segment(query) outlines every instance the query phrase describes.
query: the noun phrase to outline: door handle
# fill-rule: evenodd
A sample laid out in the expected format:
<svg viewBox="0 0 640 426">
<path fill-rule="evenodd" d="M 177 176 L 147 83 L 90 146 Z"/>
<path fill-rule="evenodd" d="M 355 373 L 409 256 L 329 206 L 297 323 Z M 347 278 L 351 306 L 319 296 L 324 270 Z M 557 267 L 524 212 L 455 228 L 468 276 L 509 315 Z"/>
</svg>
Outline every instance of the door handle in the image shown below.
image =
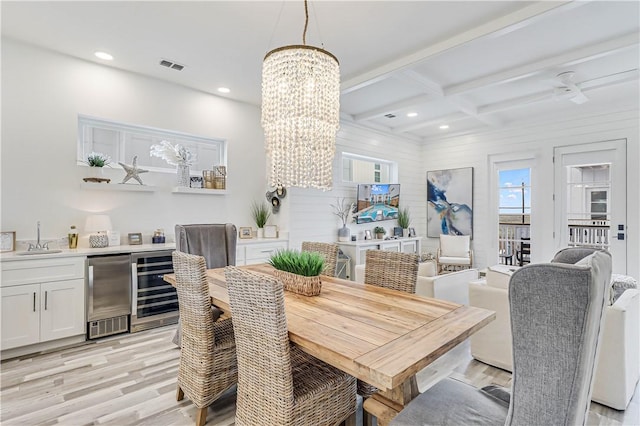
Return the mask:
<svg viewBox="0 0 640 426">
<path fill-rule="evenodd" d="M 48 291 L 45 291 L 45 302 L 44 309 L 47 310 L 48 300 Z"/>
<path fill-rule="evenodd" d="M 36 312 L 36 292 L 34 292 L 33 295 L 33 312 Z"/>
<path fill-rule="evenodd" d="M 138 285 L 138 267 L 137 262 L 132 262 L 131 267 L 131 284 L 132 282 L 131 291 L 131 317 L 137 317 L 137 307 Z"/>
<path fill-rule="evenodd" d="M 91 265 L 88 268 L 88 294 L 89 292 L 88 299 L 89 303 L 88 304 L 88 313 L 90 317 L 93 313 L 94 309 L 93 310 L 94 282 L 94 267 L 95 266 Z"/>
</svg>

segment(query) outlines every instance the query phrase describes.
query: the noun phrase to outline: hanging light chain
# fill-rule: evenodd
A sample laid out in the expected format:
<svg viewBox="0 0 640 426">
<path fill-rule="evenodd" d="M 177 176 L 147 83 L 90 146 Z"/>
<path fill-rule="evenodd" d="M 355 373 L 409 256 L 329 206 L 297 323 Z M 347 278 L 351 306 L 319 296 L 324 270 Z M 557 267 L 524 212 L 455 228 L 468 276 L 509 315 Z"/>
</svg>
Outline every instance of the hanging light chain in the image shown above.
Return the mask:
<svg viewBox="0 0 640 426">
<path fill-rule="evenodd" d="M 303 34 L 302 40 L 303 38 L 303 45 L 306 45 L 306 35 L 308 24 L 309 17 L 308 12 L 308 7 L 307 0 L 304 0 L 305 12 L 305 24 Z"/>
</svg>

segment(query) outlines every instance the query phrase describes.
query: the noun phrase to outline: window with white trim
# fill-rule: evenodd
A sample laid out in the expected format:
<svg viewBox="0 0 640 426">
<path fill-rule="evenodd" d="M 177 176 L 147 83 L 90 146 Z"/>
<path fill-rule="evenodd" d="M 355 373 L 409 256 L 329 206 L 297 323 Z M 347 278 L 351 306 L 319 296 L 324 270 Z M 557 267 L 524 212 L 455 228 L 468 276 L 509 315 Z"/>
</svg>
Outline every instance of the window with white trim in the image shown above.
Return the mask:
<svg viewBox="0 0 640 426">
<path fill-rule="evenodd" d="M 179 144 L 185 147 L 196 156 L 196 161 L 191 167 L 192 172 L 198 173 L 203 170 L 209 170 L 218 165 L 226 165 L 226 141 L 222 139 L 208 138 L 174 131 L 134 125 L 79 115 L 78 120 L 78 134 L 77 157 L 78 164 L 86 164 L 86 159 L 89 153 L 98 152 L 109 156 L 114 164 L 120 162 L 131 164 L 134 156 L 138 156 L 137 161 L 138 166 L 153 171 L 166 171 L 175 172 L 175 166 L 170 165 L 161 158 L 150 156 L 150 149 L 152 145 L 158 144 L 162 141 L 169 141 L 172 145 Z"/>
<path fill-rule="evenodd" d="M 342 155 L 342 178 L 343 182 L 363 183 L 392 183 L 397 173 L 397 163 L 377 158 L 363 156 L 344 152 Z"/>
</svg>

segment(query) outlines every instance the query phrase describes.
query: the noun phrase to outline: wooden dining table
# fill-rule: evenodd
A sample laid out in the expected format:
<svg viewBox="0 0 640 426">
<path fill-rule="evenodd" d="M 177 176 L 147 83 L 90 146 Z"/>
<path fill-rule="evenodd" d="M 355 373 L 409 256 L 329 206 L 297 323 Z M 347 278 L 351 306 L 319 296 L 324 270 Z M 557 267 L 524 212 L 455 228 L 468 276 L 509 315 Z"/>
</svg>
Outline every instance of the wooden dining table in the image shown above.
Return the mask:
<svg viewBox="0 0 640 426">
<path fill-rule="evenodd" d="M 378 424 L 385 426 L 409 402 L 418 394 L 415 374 L 494 319 L 495 312 L 487 310 L 332 277 L 321 276 L 322 288 L 320 295 L 311 297 L 285 291 L 285 309 L 290 340 L 311 355 L 378 388 L 379 392 L 366 400 L 364 408 L 378 418 Z M 212 303 L 232 316 L 223 267 L 206 271 Z M 255 272 L 272 276 L 273 268 L 265 264 L 240 267 Z M 175 286 L 175 274 L 164 275 L 164 280 Z"/>
</svg>

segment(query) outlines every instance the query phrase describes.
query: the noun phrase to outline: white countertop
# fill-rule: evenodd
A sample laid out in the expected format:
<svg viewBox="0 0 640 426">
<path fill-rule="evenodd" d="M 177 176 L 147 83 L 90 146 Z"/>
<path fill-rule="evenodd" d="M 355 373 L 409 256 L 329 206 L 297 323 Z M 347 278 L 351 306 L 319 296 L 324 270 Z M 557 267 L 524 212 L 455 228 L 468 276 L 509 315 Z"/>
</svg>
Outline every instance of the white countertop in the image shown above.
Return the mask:
<svg viewBox="0 0 640 426">
<path fill-rule="evenodd" d="M 378 239 L 374 239 L 351 241 L 339 241 L 335 243 L 339 245 L 350 246 L 357 246 L 374 245 L 386 243 L 408 241 L 416 241 L 422 239 L 422 237 L 397 237 L 399 238 Z"/>
<path fill-rule="evenodd" d="M 103 248 L 95 248 L 83 247 L 75 249 L 64 249 L 58 253 L 45 254 L 23 255 L 17 254 L 21 252 L 8 252 L 0 254 L 0 261 L 19 261 L 32 259 L 58 258 L 67 257 L 82 257 L 95 255 L 142 252 L 148 251 L 171 250 L 175 249 L 175 243 L 168 243 L 164 244 L 152 244 L 130 245 L 111 246 Z"/>
</svg>

